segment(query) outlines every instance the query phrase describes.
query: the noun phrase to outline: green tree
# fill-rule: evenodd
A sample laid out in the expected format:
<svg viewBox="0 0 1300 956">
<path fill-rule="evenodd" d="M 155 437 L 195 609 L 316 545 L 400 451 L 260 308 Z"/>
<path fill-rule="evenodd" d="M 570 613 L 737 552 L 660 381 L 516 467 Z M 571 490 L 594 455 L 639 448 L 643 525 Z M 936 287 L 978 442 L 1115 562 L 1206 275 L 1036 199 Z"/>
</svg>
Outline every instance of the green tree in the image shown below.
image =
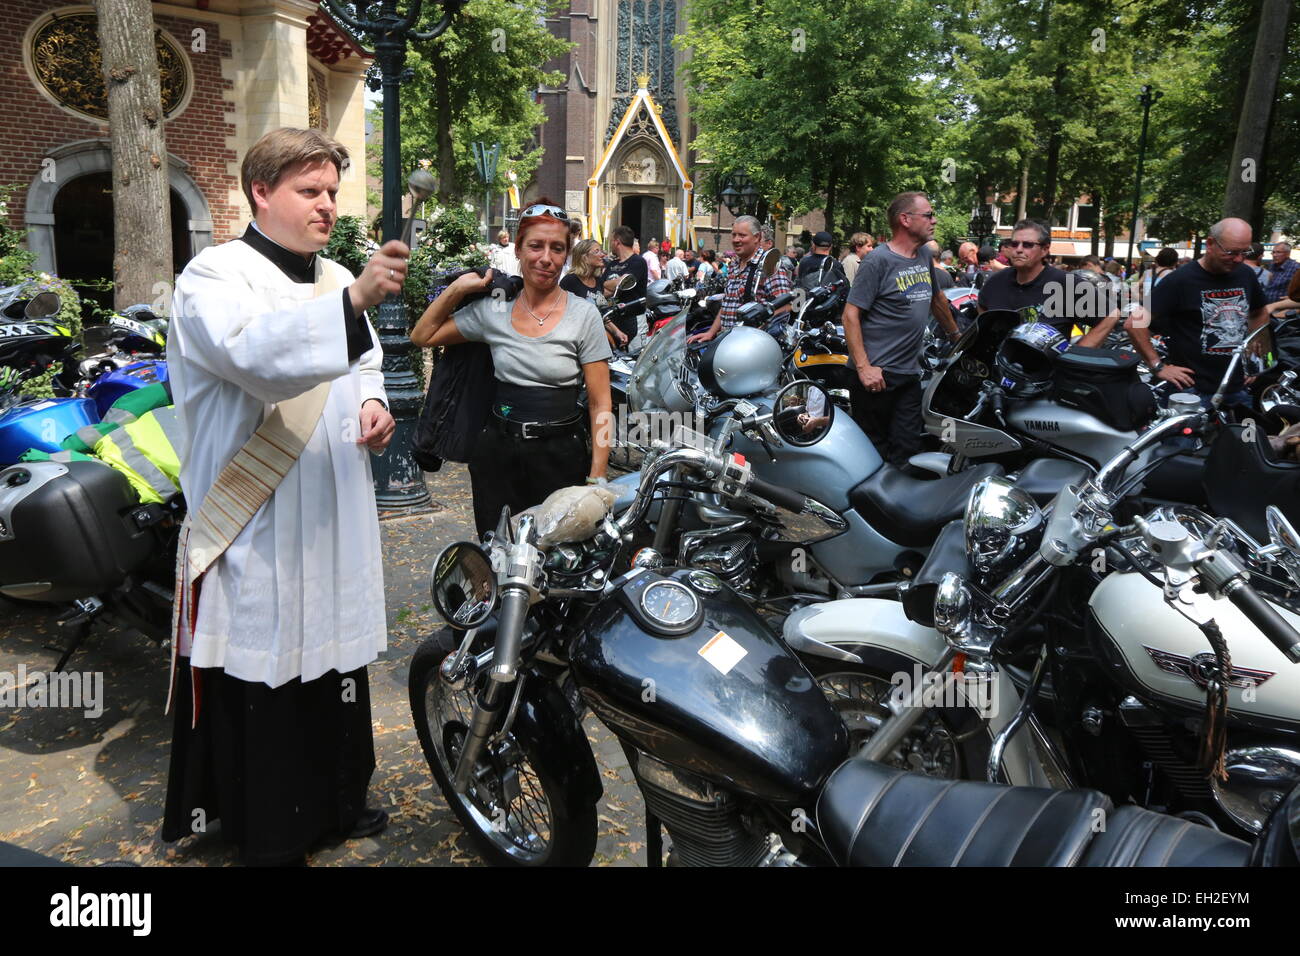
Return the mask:
<svg viewBox="0 0 1300 956">
<path fill-rule="evenodd" d="M 507 171 L 513 170 L 524 183 L 541 161 L 542 149 L 536 144 L 536 128 L 545 121 L 545 113 L 534 94 L 541 86 L 563 84 L 567 73 L 545 69 L 546 63 L 566 55 L 573 45 L 550 34 L 543 21 L 564 6 L 556 0 L 470 0 L 441 37 L 426 44 L 413 43 L 406 59 L 414 78 L 403 85 L 401 117 L 403 169 L 412 169 L 422 159 L 430 159 L 439 181 L 439 197 L 445 204 L 480 188 L 475 171 L 471 145 L 476 140 L 501 143 L 502 149 L 495 190 L 505 189 Z M 440 6 L 429 6 L 420 29 L 427 29 L 442 13 Z"/>
<path fill-rule="evenodd" d="M 833 0 L 769 0 L 752 7 L 719 0 L 695 0 L 688 9 L 688 29 L 676 42 L 690 54 L 684 65 L 693 118 L 700 132 L 692 145 L 710 166 L 695 171 L 702 195 L 713 194 L 719 175 L 738 170 L 749 174 L 761 195 L 795 215 L 820 206 L 832 231 L 837 221 L 880 223 L 879 212 L 895 192 L 938 184 L 943 170 L 930 149 L 939 131 L 933 67 L 941 45 L 932 5 L 913 0 L 868 0 L 847 4 Z"/>
</svg>

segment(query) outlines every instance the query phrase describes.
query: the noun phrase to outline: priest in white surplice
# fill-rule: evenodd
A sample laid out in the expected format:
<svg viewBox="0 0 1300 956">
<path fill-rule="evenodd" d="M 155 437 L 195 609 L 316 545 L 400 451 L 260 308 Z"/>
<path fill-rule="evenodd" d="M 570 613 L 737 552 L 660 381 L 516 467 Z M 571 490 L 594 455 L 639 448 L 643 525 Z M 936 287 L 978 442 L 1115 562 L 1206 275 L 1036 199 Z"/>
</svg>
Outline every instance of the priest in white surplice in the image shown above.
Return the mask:
<svg viewBox="0 0 1300 956">
<path fill-rule="evenodd" d="M 374 761 L 366 667 L 387 645 L 380 541 L 368 454 L 385 449 L 395 430 L 383 387 L 381 349 L 364 311 L 402 288 L 408 249 L 391 241 L 374 255 L 359 278 L 320 255 L 334 226 L 339 178 L 349 163 L 345 148 L 319 131 L 279 129 L 263 136 L 247 153 L 240 173 L 255 218 L 241 238 L 201 251 L 176 282 L 167 358 L 181 434 L 181 481 L 193 519 L 215 481 L 275 406 L 328 382 L 323 411 L 297 461 L 193 588 L 191 600 L 179 600 L 172 702 L 175 720 L 163 839 L 172 840 L 208 829 L 217 819 L 248 865 L 296 863 L 322 838 L 369 835 L 383 829 L 387 815 L 364 804 Z"/>
</svg>

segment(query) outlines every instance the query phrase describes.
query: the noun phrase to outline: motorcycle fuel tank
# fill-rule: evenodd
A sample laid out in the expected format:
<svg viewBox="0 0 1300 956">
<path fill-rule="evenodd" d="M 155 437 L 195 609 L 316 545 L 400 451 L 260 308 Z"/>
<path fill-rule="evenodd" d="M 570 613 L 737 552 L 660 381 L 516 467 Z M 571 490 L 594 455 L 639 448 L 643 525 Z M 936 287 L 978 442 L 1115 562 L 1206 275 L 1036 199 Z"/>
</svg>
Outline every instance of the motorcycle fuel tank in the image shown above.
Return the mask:
<svg viewBox="0 0 1300 956">
<path fill-rule="evenodd" d="M 169 381 L 167 362 L 161 360 L 145 360 L 106 373 L 96 380 L 86 392 L 93 400 L 101 418 L 117 400 L 129 392 L 154 384 Z"/>
<path fill-rule="evenodd" d="M 1136 432 L 1121 432 L 1085 412 L 1043 398 L 1012 405 L 1006 412 L 1007 421 L 1015 427 L 1046 442 L 1088 459 L 1099 465 L 1109 460 L 1138 438 Z"/>
<path fill-rule="evenodd" d="M 0 466 L 16 463 L 29 448 L 50 453 L 61 451 L 61 440 L 81 427 L 100 421 L 94 401 L 84 398 L 36 398 L 19 403 L 0 414 Z"/>
<path fill-rule="evenodd" d="M 884 462 L 868 437 L 846 412 L 837 409 L 829 432 L 816 444 L 804 447 L 772 443 L 772 456 L 761 443 L 739 432 L 734 433 L 729 450 L 744 455 L 761 479 L 795 490 L 821 502 L 841 514 L 850 509 L 849 491 L 876 472 Z M 764 411 L 771 411 L 771 396 L 750 400 Z M 713 430 L 713 438 L 721 427 L 721 418 Z"/>
<path fill-rule="evenodd" d="M 1113 665 L 1127 670 L 1129 679 L 1154 694 L 1203 709 L 1205 700 L 1205 666 L 1214 664 L 1213 652 L 1201 630 L 1164 602 L 1159 589 L 1137 573 L 1111 573 L 1096 587 L 1089 601 L 1091 615 Z M 1255 718 L 1271 724 L 1282 722 L 1300 726 L 1300 665 L 1293 664 L 1228 600 L 1215 600 L 1198 593 L 1194 601 L 1216 620 L 1230 648 L 1233 675 L 1229 692 L 1230 714 L 1244 719 Z M 1300 617 L 1275 604 L 1277 612 L 1294 627 L 1300 628 Z"/>
<path fill-rule="evenodd" d="M 738 596 L 708 572 L 680 569 L 671 571 L 636 570 L 623 579 L 615 595 L 596 609 L 570 647 L 569 658 L 574 678 L 589 706 L 616 734 L 660 760 L 704 776 L 729 790 L 780 804 L 812 800 L 827 777 L 849 754 L 846 728 L 807 669 Z M 664 625 L 675 614 L 680 623 Z M 678 585 L 691 591 L 683 598 Z"/>
</svg>

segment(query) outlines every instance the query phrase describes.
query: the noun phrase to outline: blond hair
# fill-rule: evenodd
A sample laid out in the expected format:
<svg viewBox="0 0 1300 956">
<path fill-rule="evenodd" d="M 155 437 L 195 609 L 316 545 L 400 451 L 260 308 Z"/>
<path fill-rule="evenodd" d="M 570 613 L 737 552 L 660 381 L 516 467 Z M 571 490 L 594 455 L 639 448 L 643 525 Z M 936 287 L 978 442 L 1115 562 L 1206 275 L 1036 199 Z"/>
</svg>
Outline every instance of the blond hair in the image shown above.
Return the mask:
<svg viewBox="0 0 1300 956">
<path fill-rule="evenodd" d="M 348 169 L 350 162 L 348 151 L 343 145 L 327 134 L 315 129 L 301 129 L 282 127 L 266 133 L 249 149 L 241 165 L 241 186 L 254 214 L 257 208 L 254 200 L 252 188 L 255 181 L 264 183 L 272 190 L 291 166 L 306 162 L 330 161 L 335 165 L 340 177 Z"/>
<path fill-rule="evenodd" d="M 601 245 L 594 239 L 583 239 L 576 243 L 571 251 L 570 268 L 572 273 L 584 280 L 595 275 L 596 271 L 587 261 L 587 256 L 595 249 Z"/>
</svg>

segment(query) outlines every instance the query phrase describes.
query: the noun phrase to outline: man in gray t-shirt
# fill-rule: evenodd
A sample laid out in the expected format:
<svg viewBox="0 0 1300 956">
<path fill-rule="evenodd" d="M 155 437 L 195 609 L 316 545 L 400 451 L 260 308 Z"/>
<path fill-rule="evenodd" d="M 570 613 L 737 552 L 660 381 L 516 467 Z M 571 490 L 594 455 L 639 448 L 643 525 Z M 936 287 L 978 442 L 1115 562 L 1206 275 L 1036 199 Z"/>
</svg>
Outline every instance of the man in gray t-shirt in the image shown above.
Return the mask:
<svg viewBox="0 0 1300 956">
<path fill-rule="evenodd" d="M 925 193 L 907 191 L 894 198 L 887 212 L 894 235 L 864 258 L 853 280 L 843 318 L 848 353 L 857 371 L 858 385 L 851 392 L 853 416 L 886 460 L 900 467 L 920 448 L 922 430 L 920 381 L 922 342 L 929 316 L 933 313 L 954 340 L 959 333 L 946 298 L 936 287 L 929 253 L 922 245 L 933 237 L 935 214 Z"/>
</svg>

